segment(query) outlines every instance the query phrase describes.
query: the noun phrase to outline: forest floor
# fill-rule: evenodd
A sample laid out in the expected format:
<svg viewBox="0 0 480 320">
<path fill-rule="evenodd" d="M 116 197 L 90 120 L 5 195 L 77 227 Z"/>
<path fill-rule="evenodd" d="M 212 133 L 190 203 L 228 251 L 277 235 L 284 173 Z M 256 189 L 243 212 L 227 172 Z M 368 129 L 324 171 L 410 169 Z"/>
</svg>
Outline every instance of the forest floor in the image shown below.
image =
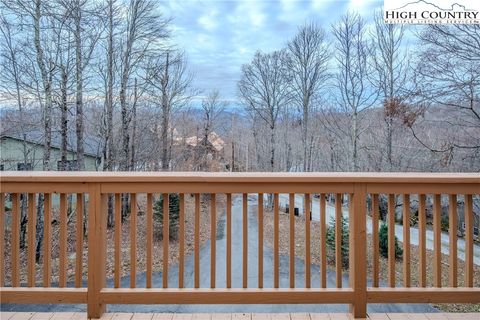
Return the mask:
<svg viewBox="0 0 480 320">
<path fill-rule="evenodd" d="M 295 218 L 295 255 L 299 258 L 305 260 L 305 220 L 303 216 Z M 317 221 L 311 221 L 310 225 L 311 231 L 310 248 L 311 246 L 311 264 L 320 265 L 320 256 L 321 252 L 320 243 L 320 223 Z M 280 254 L 289 255 L 289 215 L 281 212 L 279 221 L 280 229 L 279 248 Z M 480 304 L 433 304 L 434 307 L 444 312 L 480 312 Z M 411 244 L 411 287 L 418 287 L 419 279 L 419 247 Z M 274 234 L 274 221 L 273 212 L 265 210 L 264 223 L 264 231 L 266 243 L 269 247 L 273 248 L 273 236 L 267 236 Z M 373 273 L 373 256 L 372 235 L 367 234 L 367 280 L 371 280 Z M 427 286 L 433 286 L 433 270 L 434 252 L 426 249 L 427 273 Z M 380 255 L 379 262 L 379 281 L 387 284 L 388 278 L 388 260 Z M 448 286 L 448 276 L 449 256 L 442 253 L 442 286 Z M 399 258 L 396 262 L 396 280 L 397 286 L 403 286 L 403 260 Z M 463 286 L 464 281 L 465 261 L 458 259 L 458 287 Z M 335 260 L 334 251 L 327 246 L 327 269 L 335 271 Z M 474 264 L 474 287 L 480 287 L 480 267 Z M 404 246 L 400 241 L 399 246 Z M 348 273 L 348 269 L 343 271 Z"/>
</svg>

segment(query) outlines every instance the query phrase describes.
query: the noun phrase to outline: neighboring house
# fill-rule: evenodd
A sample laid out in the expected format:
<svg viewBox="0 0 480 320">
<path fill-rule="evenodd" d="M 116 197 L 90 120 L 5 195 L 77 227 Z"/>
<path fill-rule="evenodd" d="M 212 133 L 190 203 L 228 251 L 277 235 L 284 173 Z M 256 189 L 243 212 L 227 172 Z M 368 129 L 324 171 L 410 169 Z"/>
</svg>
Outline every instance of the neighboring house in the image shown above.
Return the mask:
<svg viewBox="0 0 480 320">
<path fill-rule="evenodd" d="M 43 133 L 39 130 L 32 130 L 26 133 L 25 140 L 26 144 L 24 144 L 24 139 L 23 134 L 17 132 L 5 131 L 0 134 L 0 170 L 10 171 L 25 170 L 43 170 L 43 151 L 44 145 Z M 52 139 L 50 155 L 50 170 L 59 170 L 63 165 L 67 171 L 77 170 L 76 151 L 76 136 L 72 133 L 67 138 L 67 162 L 62 165 L 61 158 L 61 135 L 57 132 L 52 132 Z M 101 169 L 101 143 L 96 139 L 91 137 L 85 136 L 84 142 L 85 170 L 90 171 L 95 171 Z"/>
<path fill-rule="evenodd" d="M 185 139 L 185 144 L 191 148 L 196 151 L 205 152 L 204 148 L 206 145 L 208 156 L 214 159 L 219 159 L 223 158 L 224 154 L 224 150 L 225 142 L 221 139 L 219 135 L 213 132 L 208 135 L 207 141 L 205 144 L 205 137 L 192 136 Z"/>
</svg>

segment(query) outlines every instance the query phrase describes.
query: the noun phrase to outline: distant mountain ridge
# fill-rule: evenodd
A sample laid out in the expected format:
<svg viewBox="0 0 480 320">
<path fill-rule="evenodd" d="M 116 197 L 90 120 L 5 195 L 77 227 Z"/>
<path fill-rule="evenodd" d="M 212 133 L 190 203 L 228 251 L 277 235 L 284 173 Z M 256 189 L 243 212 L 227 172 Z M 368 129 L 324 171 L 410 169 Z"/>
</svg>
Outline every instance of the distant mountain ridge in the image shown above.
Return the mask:
<svg viewBox="0 0 480 320">
<path fill-rule="evenodd" d="M 455 6 L 460 7 L 464 10 L 462 11 L 476 11 L 478 10 L 471 9 L 467 9 L 465 5 L 460 4 L 456 2 L 451 5 L 450 9 L 445 9 L 440 7 L 433 3 L 423 0 L 417 0 L 419 1 L 410 2 L 398 8 L 394 9 L 395 10 L 399 10 L 411 5 L 422 4 L 432 6 L 436 8 L 437 9 L 444 11 L 452 11 L 456 10 L 454 8 Z"/>
</svg>

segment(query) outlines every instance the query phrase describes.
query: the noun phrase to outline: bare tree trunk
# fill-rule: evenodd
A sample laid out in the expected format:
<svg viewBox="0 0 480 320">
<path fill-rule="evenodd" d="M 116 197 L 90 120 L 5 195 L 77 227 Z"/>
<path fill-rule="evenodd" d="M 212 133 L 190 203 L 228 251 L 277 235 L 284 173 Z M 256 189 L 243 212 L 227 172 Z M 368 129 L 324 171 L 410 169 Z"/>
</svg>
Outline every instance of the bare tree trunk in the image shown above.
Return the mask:
<svg viewBox="0 0 480 320">
<path fill-rule="evenodd" d="M 137 78 L 135 78 L 134 83 L 134 98 L 132 106 L 132 127 L 131 146 L 130 171 L 135 171 L 135 145 L 136 141 L 137 119 L 137 107 L 138 93 L 137 82 Z"/>
<path fill-rule="evenodd" d="M 107 79 L 106 102 L 106 135 L 105 139 L 104 168 L 105 171 L 113 171 L 113 153 L 114 149 L 113 138 L 113 42 L 114 38 L 113 29 L 113 19 L 114 13 L 113 4 L 114 0 L 108 0 L 108 25 L 107 48 Z M 112 228 L 115 224 L 120 222 L 114 221 L 113 202 L 113 196 L 109 194 L 108 201 L 107 228 Z"/>
<path fill-rule="evenodd" d="M 79 0 L 76 0 L 75 21 L 75 34 L 76 56 L 76 121 L 77 151 L 76 153 L 78 166 L 78 170 L 82 171 L 85 170 L 84 153 L 84 141 L 83 137 L 84 133 L 83 108 L 83 70 L 82 47 L 81 19 L 82 13 L 82 8 Z"/>
<path fill-rule="evenodd" d="M 127 103 L 126 94 L 129 77 L 131 70 L 131 54 L 134 42 L 135 42 L 136 38 L 137 19 L 138 1 L 132 1 L 131 6 L 132 10 L 131 15 L 131 21 L 129 21 L 129 28 L 127 31 L 127 36 L 126 47 L 123 56 L 123 64 L 120 88 L 120 100 L 122 120 L 122 134 L 123 156 L 120 167 L 120 170 L 127 171 L 129 166 L 129 149 L 130 141 L 129 128 L 130 118 Z"/>
<path fill-rule="evenodd" d="M 50 171 L 51 130 L 52 92 L 51 83 L 45 62 L 44 52 L 41 43 L 41 39 L 40 20 L 42 16 L 41 9 L 42 0 L 36 0 L 35 4 L 34 25 L 34 42 L 36 53 L 37 64 L 40 70 L 42 81 L 45 101 L 44 104 L 44 137 L 43 160 L 43 171 Z M 37 207 L 37 240 L 36 253 L 37 261 L 39 260 L 43 237 L 44 224 L 43 211 L 43 194 L 39 198 L 39 204 Z"/>
<path fill-rule="evenodd" d="M 302 132 L 303 154 L 303 171 L 305 172 L 310 171 L 308 164 L 309 164 L 308 141 L 308 136 L 309 114 L 309 102 L 304 99 L 303 112 Z"/>
<path fill-rule="evenodd" d="M 106 136 L 105 140 L 106 150 L 104 164 L 104 169 L 112 172 L 113 166 L 113 39 L 114 36 L 113 31 L 113 0 L 108 0 L 108 36 L 107 40 L 108 44 L 107 55 L 107 83 L 106 106 Z"/>
<path fill-rule="evenodd" d="M 356 111 L 354 111 L 352 117 L 352 150 L 351 167 L 351 171 L 358 171 L 358 115 Z"/>
<path fill-rule="evenodd" d="M 61 156 L 61 165 L 59 170 L 63 171 L 66 170 L 67 156 L 68 138 L 67 140 L 68 134 L 68 117 L 67 94 L 67 85 L 68 77 L 67 72 L 65 66 L 62 65 L 61 68 L 61 107 L 60 105 L 61 113 L 61 146 L 60 150 Z"/>
<path fill-rule="evenodd" d="M 158 145 L 159 144 L 155 143 L 153 149 L 155 153 L 153 159 L 154 159 L 153 170 L 155 171 L 159 171 L 160 168 L 158 158 L 159 160 L 159 154 Z M 155 117 L 154 134 L 155 140 L 155 142 L 158 137 L 158 128 L 157 117 Z"/>
<path fill-rule="evenodd" d="M 275 148 L 276 150 L 275 141 L 275 126 L 273 120 L 272 123 L 270 126 L 270 168 L 270 172 L 274 172 L 275 170 Z"/>
<path fill-rule="evenodd" d="M 164 72 L 164 76 L 161 83 L 162 89 L 162 128 L 161 134 L 162 148 L 161 167 L 163 171 L 168 171 L 169 167 L 168 148 L 168 141 L 169 111 L 170 108 L 168 98 L 169 71 L 169 53 L 167 50 Z"/>
</svg>

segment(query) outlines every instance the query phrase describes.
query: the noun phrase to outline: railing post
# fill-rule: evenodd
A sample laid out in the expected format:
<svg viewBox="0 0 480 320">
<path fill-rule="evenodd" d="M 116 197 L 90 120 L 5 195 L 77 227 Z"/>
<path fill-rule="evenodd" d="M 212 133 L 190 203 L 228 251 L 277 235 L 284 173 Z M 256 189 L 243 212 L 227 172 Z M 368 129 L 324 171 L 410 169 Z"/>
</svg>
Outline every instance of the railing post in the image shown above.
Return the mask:
<svg viewBox="0 0 480 320">
<path fill-rule="evenodd" d="M 100 191 L 100 183 L 91 183 L 89 186 L 89 199 L 88 222 L 88 279 L 87 308 L 88 318 L 100 318 L 106 310 L 105 305 L 101 301 L 100 291 L 105 287 L 106 280 L 105 275 L 106 230 L 106 203 L 107 199 L 106 195 L 102 195 Z"/>
<path fill-rule="evenodd" d="M 350 306 L 350 312 L 354 318 L 366 318 L 366 311 L 367 307 L 366 300 L 366 249 L 367 245 L 366 240 L 366 183 L 355 183 L 353 197 L 350 204 L 354 207 L 350 212 L 349 225 L 350 223 L 349 252 L 349 278 L 350 286 L 354 292 L 354 298 L 353 302 Z"/>
</svg>

